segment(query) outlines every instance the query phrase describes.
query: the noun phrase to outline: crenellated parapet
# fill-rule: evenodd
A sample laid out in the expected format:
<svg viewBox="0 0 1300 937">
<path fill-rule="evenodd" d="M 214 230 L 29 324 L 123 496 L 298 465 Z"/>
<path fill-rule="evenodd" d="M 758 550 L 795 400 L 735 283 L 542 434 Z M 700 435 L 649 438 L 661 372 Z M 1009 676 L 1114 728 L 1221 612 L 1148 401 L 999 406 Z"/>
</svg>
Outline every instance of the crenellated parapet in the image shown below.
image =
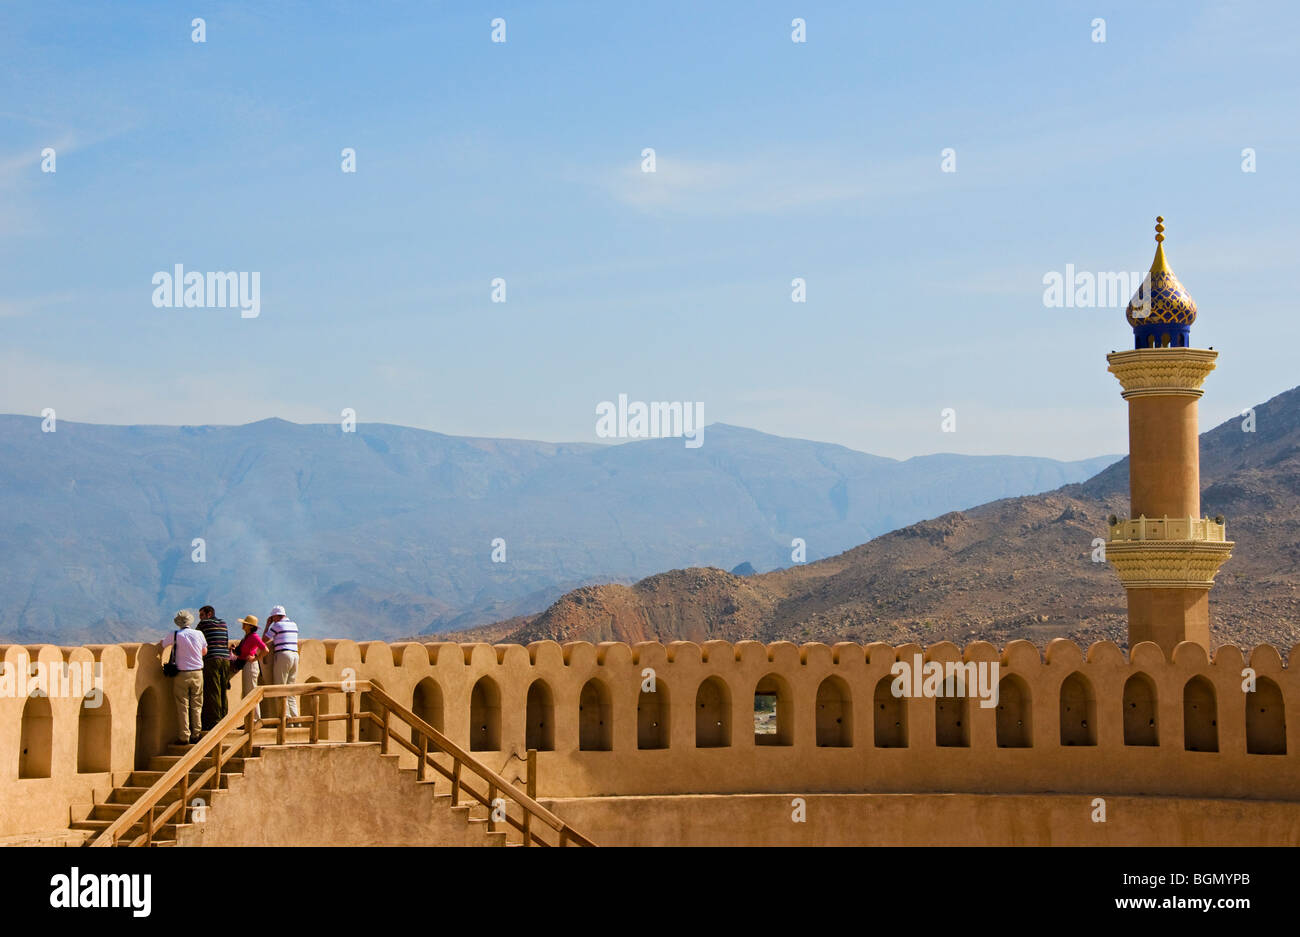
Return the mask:
<svg viewBox="0 0 1300 937">
<path fill-rule="evenodd" d="M 1220 647 L 1211 658 L 1200 645 L 1185 641 L 1168 657 L 1154 643 L 1139 644 L 1127 655 L 1111 641 L 1082 648 L 1060 639 L 1041 650 L 1029 642 L 916 645 L 729 642 L 469 644 L 305 640 L 302 645 L 299 682 L 369 679 L 497 770 L 513 777 L 527 748 L 537 749 L 541 794 L 550 797 L 620 794 L 834 792 L 1082 793 L 1300 801 L 1300 683 L 1274 647 Z M 47 671 L 96 664 L 102 703 L 90 708 L 71 695 L 0 696 L 0 836 L 63 825 L 71 802 L 88 802 L 162 747 L 174 732 L 174 706 L 156 645 L 118 645 L 85 648 L 3 646 L 4 679 L 37 663 Z M 755 694 L 771 702 L 772 717 L 755 729 Z"/>
</svg>

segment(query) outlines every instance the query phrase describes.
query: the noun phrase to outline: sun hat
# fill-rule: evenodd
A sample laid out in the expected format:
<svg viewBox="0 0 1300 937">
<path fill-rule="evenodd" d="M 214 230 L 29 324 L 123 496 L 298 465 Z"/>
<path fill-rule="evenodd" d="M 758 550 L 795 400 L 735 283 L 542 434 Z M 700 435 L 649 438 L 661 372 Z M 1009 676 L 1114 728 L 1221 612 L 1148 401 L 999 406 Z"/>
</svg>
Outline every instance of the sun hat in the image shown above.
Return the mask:
<svg viewBox="0 0 1300 937">
<path fill-rule="evenodd" d="M 276 605 L 271 610 L 267 617 L 269 618 L 277 615 L 282 616 L 286 616 L 287 614 L 284 607 L 280 605 Z"/>
<path fill-rule="evenodd" d="M 187 610 L 183 610 L 176 613 L 174 620 L 174 624 L 183 627 L 188 627 L 193 624 L 194 618 L 192 614 Z"/>
<path fill-rule="evenodd" d="M 259 623 L 259 619 L 255 616 L 247 615 L 237 623 L 243 625 L 250 625 L 256 628 Z"/>
</svg>

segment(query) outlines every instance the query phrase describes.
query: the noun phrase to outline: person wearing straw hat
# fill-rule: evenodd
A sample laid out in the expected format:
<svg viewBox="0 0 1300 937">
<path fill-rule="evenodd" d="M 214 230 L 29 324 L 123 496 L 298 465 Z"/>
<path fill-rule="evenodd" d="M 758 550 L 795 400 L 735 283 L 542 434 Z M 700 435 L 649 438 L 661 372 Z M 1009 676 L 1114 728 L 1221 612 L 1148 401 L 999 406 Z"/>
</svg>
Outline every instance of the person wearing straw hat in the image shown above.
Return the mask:
<svg viewBox="0 0 1300 937">
<path fill-rule="evenodd" d="M 260 673 L 259 656 L 267 650 L 267 646 L 256 632 L 260 621 L 256 616 L 247 615 L 238 622 L 244 629 L 244 637 L 232 647 L 233 667 L 242 673 L 242 696 L 247 697 L 257 686 Z M 254 707 L 253 718 L 261 720 L 260 702 Z"/>
</svg>

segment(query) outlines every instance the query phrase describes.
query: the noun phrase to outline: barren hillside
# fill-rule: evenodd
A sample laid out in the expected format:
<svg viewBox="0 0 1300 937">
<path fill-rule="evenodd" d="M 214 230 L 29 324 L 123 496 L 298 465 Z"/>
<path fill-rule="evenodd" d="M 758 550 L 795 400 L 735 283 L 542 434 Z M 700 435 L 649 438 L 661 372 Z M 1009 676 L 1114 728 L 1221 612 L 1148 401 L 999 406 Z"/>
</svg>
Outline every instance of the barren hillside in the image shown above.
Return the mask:
<svg viewBox="0 0 1300 937">
<path fill-rule="evenodd" d="M 904 527 L 831 558 L 746 578 L 711 568 L 675 569 L 632 584 L 586 587 L 564 595 L 542 614 L 479 630 L 476 639 L 520 641 L 689 639 L 918 642 L 1029 639 L 1041 645 L 1061 635 L 1086 644 L 1105 637 L 1125 644 L 1125 594 L 1110 566 L 1092 562 L 1093 538 L 1105 535 L 1107 515 L 1127 513 L 1128 463 L 1125 459 L 1086 482 L 1034 496 L 1005 499 Z M 1256 407 L 1256 432 L 1243 432 L 1240 418 L 1231 420 L 1202 435 L 1203 514 L 1225 514 L 1235 553 L 1219 574 L 1211 599 L 1214 641 L 1249 646 L 1268 642 L 1287 649 L 1300 640 L 1300 602 L 1296 573 L 1300 560 L 1300 391 L 1298 387 Z"/>
</svg>

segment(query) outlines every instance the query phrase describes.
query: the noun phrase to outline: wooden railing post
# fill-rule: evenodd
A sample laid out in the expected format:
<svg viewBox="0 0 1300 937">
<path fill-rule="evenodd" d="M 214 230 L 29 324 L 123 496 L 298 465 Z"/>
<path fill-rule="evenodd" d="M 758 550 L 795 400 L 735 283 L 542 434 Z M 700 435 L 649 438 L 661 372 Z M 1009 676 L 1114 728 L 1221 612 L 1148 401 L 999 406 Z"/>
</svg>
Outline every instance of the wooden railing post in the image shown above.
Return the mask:
<svg viewBox="0 0 1300 937">
<path fill-rule="evenodd" d="M 389 749 L 389 717 L 387 707 L 379 705 L 381 754 L 387 754 Z"/>
<path fill-rule="evenodd" d="M 523 846 L 532 846 L 532 834 L 531 830 L 532 812 L 529 810 L 523 810 Z"/>
<path fill-rule="evenodd" d="M 244 758 L 251 758 L 253 753 L 253 738 L 255 730 L 255 722 L 253 713 L 251 709 L 245 718 L 244 727 L 247 737 L 243 751 Z"/>
<path fill-rule="evenodd" d="M 537 750 L 533 749 L 527 749 L 526 774 L 526 792 L 530 798 L 536 799 L 537 793 Z"/>
<path fill-rule="evenodd" d="M 320 707 L 320 694 L 314 694 L 310 696 L 312 703 L 312 722 L 310 736 L 310 741 L 313 745 L 319 741 L 320 725 L 319 711 Z"/>
<path fill-rule="evenodd" d="M 419 732 L 420 744 L 419 760 L 417 772 L 417 780 L 422 781 L 426 780 L 427 770 L 428 746 L 428 738 L 423 732 Z"/>
<path fill-rule="evenodd" d="M 287 696 L 281 698 L 281 711 L 277 731 L 277 744 L 281 746 L 286 745 L 286 725 L 288 716 L 287 713 Z"/>
<path fill-rule="evenodd" d="M 348 743 L 352 743 L 356 741 L 356 706 L 355 691 L 347 692 L 347 734 L 346 739 Z"/>
<path fill-rule="evenodd" d="M 493 782 L 489 782 L 488 789 L 488 812 L 487 827 L 489 832 L 495 831 L 496 827 L 495 815 L 497 795 L 497 788 Z"/>
<path fill-rule="evenodd" d="M 460 786 L 461 780 L 462 762 L 458 759 L 454 759 L 453 770 L 451 798 L 451 806 L 458 806 L 459 802 Z"/>
</svg>

